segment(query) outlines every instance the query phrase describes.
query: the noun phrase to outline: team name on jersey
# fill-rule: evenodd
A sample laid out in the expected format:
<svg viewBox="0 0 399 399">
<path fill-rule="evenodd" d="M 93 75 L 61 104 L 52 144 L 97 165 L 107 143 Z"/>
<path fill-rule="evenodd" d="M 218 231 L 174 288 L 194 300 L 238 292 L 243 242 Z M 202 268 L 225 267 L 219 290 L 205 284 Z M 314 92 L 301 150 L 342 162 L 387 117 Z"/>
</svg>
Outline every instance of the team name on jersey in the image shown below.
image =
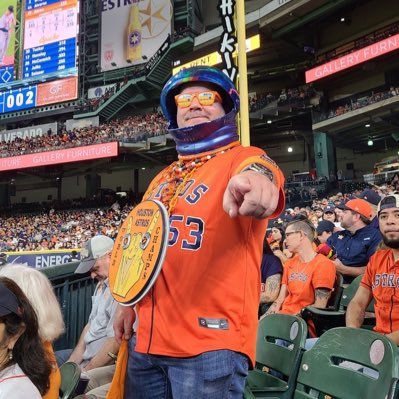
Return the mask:
<svg viewBox="0 0 399 399">
<path fill-rule="evenodd" d="M 209 189 L 209 187 L 203 183 L 196 184 L 195 178 L 187 181 L 183 190 L 179 195 L 179 198 L 184 198 L 185 201 L 191 205 L 195 205 L 203 196 Z M 162 192 L 168 184 L 166 182 L 161 184 L 155 192 L 153 199 L 160 199 Z"/>
<path fill-rule="evenodd" d="M 380 287 L 387 288 L 385 287 L 392 288 L 399 287 L 399 276 L 398 274 L 390 273 L 384 273 L 380 274 L 375 274 L 372 286 L 372 289 L 376 289 L 376 288 Z"/>
</svg>

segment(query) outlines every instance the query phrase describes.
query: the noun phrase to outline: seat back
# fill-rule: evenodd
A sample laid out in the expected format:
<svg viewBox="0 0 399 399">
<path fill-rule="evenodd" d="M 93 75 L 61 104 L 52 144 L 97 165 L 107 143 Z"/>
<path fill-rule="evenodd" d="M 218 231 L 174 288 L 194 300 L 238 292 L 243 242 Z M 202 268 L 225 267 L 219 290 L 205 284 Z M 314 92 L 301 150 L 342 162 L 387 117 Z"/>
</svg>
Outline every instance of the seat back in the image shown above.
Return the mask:
<svg viewBox="0 0 399 399">
<path fill-rule="evenodd" d="M 353 280 L 350 285 L 344 288 L 341 299 L 340 306 L 343 310 L 346 310 L 350 302 L 356 293 L 358 289 L 363 276 L 364 275 L 360 275 Z M 374 312 L 374 299 L 373 299 L 368 306 L 366 311 L 369 312 Z"/>
<path fill-rule="evenodd" d="M 327 308 L 331 309 L 332 310 L 338 310 L 339 308 L 342 295 L 343 291 L 343 277 L 340 272 L 336 272 L 336 277 L 335 281 L 334 286 L 327 304 Z"/>
<path fill-rule="evenodd" d="M 80 377 L 81 372 L 79 367 L 76 363 L 70 362 L 66 362 L 60 367 L 61 379 L 60 393 L 59 394 L 60 399 L 67 399 L 72 398 L 78 384 Z"/>
<path fill-rule="evenodd" d="M 283 374 L 288 380 L 295 370 L 295 365 L 299 365 L 299 360 L 305 346 L 307 335 L 307 325 L 305 321 L 296 316 L 281 314 L 273 314 L 265 316 L 259 323 L 256 350 L 256 368 L 263 370 L 272 369 Z M 285 347 L 280 342 L 275 340 L 285 341 Z"/>
<path fill-rule="evenodd" d="M 351 399 L 355 398 L 368 399 L 382 398 L 387 399 L 392 399 L 399 375 L 397 348 L 392 341 L 380 334 L 368 330 L 340 327 L 329 330 L 320 337 L 312 349 L 303 354 L 295 388 L 294 399 L 317 398 Z"/>
</svg>

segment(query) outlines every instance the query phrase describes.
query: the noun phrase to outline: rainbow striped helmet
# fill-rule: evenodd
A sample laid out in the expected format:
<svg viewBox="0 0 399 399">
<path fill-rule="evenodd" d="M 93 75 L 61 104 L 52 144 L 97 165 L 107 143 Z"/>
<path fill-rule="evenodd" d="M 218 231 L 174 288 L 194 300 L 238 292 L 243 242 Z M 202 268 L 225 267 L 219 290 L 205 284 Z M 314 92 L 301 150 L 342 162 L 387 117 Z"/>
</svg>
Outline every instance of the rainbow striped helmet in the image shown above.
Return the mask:
<svg viewBox="0 0 399 399">
<path fill-rule="evenodd" d="M 225 112 L 228 113 L 233 110 L 237 113 L 239 109 L 239 95 L 233 83 L 226 74 L 216 68 L 204 66 L 193 67 L 182 70 L 168 80 L 161 93 L 160 104 L 163 112 L 169 123 L 169 129 L 174 129 L 178 128 L 176 120 L 177 107 L 176 106 L 174 96 L 179 93 L 181 86 L 187 83 L 203 82 L 212 84 L 222 97 Z"/>
</svg>

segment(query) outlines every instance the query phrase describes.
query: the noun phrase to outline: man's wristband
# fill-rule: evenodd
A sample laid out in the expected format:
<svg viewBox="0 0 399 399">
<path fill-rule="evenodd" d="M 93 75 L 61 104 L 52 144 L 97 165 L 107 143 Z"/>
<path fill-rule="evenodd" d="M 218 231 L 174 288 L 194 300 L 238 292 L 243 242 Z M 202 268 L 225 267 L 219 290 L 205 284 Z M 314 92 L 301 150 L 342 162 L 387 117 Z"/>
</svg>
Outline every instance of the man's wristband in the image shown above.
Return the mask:
<svg viewBox="0 0 399 399">
<path fill-rule="evenodd" d="M 272 183 L 276 185 L 276 180 L 273 172 L 264 165 L 259 163 L 252 163 L 243 169 L 241 172 L 249 171 L 253 171 L 261 174 L 267 177 Z"/>
</svg>

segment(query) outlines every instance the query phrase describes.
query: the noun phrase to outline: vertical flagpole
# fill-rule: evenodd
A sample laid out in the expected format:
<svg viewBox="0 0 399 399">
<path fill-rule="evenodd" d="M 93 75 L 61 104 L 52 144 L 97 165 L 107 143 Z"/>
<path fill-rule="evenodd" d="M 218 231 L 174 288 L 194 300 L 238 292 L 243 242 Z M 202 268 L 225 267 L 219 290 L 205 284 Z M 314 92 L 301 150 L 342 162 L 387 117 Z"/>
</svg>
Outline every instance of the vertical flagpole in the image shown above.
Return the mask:
<svg viewBox="0 0 399 399">
<path fill-rule="evenodd" d="M 238 47 L 238 72 L 239 76 L 238 81 L 239 85 L 238 86 L 240 97 L 240 130 L 241 144 L 244 146 L 250 146 L 249 108 L 248 89 L 247 68 L 246 41 L 245 5 L 245 0 L 237 0 L 236 3 L 237 39 Z"/>
</svg>

